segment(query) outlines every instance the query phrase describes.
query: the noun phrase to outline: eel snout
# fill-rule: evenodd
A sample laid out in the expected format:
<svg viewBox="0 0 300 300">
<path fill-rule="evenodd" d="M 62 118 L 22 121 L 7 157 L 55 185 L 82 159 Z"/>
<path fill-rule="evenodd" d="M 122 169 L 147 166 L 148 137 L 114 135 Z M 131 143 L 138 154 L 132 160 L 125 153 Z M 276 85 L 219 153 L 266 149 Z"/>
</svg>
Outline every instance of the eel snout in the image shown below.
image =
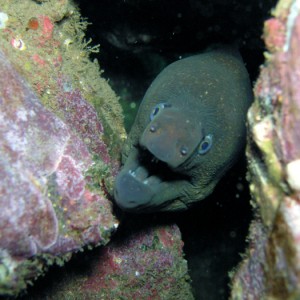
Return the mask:
<svg viewBox="0 0 300 300">
<path fill-rule="evenodd" d="M 193 153 L 202 138 L 201 123 L 190 114 L 186 112 L 173 109 L 167 109 L 151 121 L 145 129 L 139 140 L 140 145 L 145 148 L 155 156 L 159 160 L 166 163 L 170 168 L 175 169 L 185 162 Z"/>
<path fill-rule="evenodd" d="M 153 200 L 155 197 L 159 197 L 164 183 L 173 180 L 181 178 L 180 174 L 176 174 L 176 168 L 181 165 L 192 156 L 199 144 L 199 142 L 202 138 L 200 122 L 194 122 L 192 118 L 187 118 L 184 114 L 174 110 L 169 110 L 167 113 L 163 112 L 148 124 L 142 134 L 139 140 L 139 144 L 136 148 L 137 154 L 128 158 L 122 171 L 117 175 L 114 192 L 114 196 L 117 204 L 123 209 L 129 211 L 137 211 L 140 209 L 150 208 L 154 205 Z"/>
</svg>

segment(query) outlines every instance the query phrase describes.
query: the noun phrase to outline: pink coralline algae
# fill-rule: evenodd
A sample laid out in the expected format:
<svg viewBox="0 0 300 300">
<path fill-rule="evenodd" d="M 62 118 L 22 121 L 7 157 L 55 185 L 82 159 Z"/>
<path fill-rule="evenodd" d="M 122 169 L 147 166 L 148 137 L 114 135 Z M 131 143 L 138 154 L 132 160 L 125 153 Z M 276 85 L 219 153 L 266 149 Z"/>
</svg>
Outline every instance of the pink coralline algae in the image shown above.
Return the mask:
<svg viewBox="0 0 300 300">
<path fill-rule="evenodd" d="M 26 259 L 31 259 L 33 266 L 35 257 L 47 254 L 48 258 L 69 257 L 63 256 L 70 252 L 77 251 L 86 245 L 106 244 L 117 222 L 111 213 L 111 203 L 100 193 L 96 194 L 86 188 L 88 183 L 85 177 L 85 173 L 93 164 L 91 153 L 86 145 L 65 123 L 52 113 L 43 107 L 36 95 L 30 89 L 22 77 L 16 72 L 2 52 L 0 52 L 0 71 L 2 75 L 0 79 L 0 118 L 1 122 L 0 129 L 0 207 L 0 259 L 2 267 L 6 268 L 6 280 L 1 282 L 1 292 L 14 293 L 26 286 L 25 280 L 22 276 L 30 263 Z M 98 142 L 99 156 L 108 163 L 109 158 L 103 142 Z M 89 104 L 84 105 L 81 98 L 81 115 L 87 116 L 85 108 L 90 108 Z M 38 275 L 37 269 L 31 276 Z"/>
<path fill-rule="evenodd" d="M 151 228 L 147 228 L 131 234 L 125 234 L 120 238 L 115 240 L 103 249 L 99 257 L 99 261 L 94 267 L 92 274 L 84 281 L 78 290 L 84 294 L 102 295 L 105 299 L 113 299 L 114 295 L 118 298 L 142 300 L 158 299 L 193 299 L 188 279 L 187 269 L 187 265 L 186 261 L 182 259 L 182 249 L 183 245 L 178 227 L 175 225 L 170 226 L 159 226 Z"/>
<path fill-rule="evenodd" d="M 79 251 L 108 243 L 112 233 L 118 226 L 118 220 L 112 215 L 112 202 L 108 200 L 114 177 L 119 167 L 119 148 L 125 136 L 122 111 L 117 97 L 103 78 L 97 62 L 91 62 L 88 55 L 94 50 L 84 40 L 84 31 L 87 25 L 72 2 L 68 0 L 31 1 L 27 0 L 13 2 L 6 0 L 1 2 L 1 16 L 3 21 L 0 28 L 0 206 L 0 295 L 17 295 L 23 291 L 51 265 L 55 263 L 61 265 L 71 258 L 72 254 Z"/>
<path fill-rule="evenodd" d="M 42 16 L 44 15 L 40 16 L 39 15 L 39 19 L 42 24 L 42 28 L 43 37 L 44 37 L 46 41 L 46 39 L 50 39 L 52 36 L 53 31 L 54 27 L 53 23 L 52 22 L 48 16 Z"/>
<path fill-rule="evenodd" d="M 114 296 L 119 299 L 193 299 L 188 281 L 187 268 L 187 264 L 182 258 L 182 245 L 181 236 L 177 226 L 173 225 L 169 226 L 155 227 L 141 230 L 131 234 L 126 234 L 113 242 L 103 249 L 99 257 L 99 262 L 95 265 L 93 273 L 85 280 L 79 289 L 83 294 L 92 293 L 104 296 L 104 300 Z"/>
<path fill-rule="evenodd" d="M 146 227 L 138 229 L 135 224 L 134 228 L 128 229 L 120 234 L 111 242 L 106 246 L 100 249 L 96 249 L 86 262 L 91 267 L 87 270 L 80 270 L 77 275 L 73 274 L 65 274 L 58 282 L 54 284 L 55 288 L 49 292 L 38 291 L 33 295 L 31 299 L 43 299 L 47 294 L 47 299 L 62 299 L 67 293 L 70 298 L 75 300 L 86 299 L 122 299 L 145 300 L 161 300 L 165 299 L 180 300 L 190 300 L 194 299 L 191 292 L 190 281 L 187 271 L 187 263 L 183 258 L 181 235 L 177 225 L 170 225 Z"/>
<path fill-rule="evenodd" d="M 237 269 L 233 278 L 231 299 L 300 299 L 300 277 L 299 273 L 300 263 L 300 102 L 300 1 L 287 1 L 281 0 L 273 12 L 274 17 L 265 23 L 264 38 L 267 46 L 266 61 L 262 68 L 254 90 L 256 99 L 248 114 L 249 130 L 249 140 L 247 150 L 249 165 L 250 190 L 253 196 L 253 202 L 257 212 L 257 216 L 250 229 L 250 246 L 246 257 Z"/>
<path fill-rule="evenodd" d="M 58 84 L 61 90 L 61 91 L 57 96 L 57 102 L 59 106 L 60 111 L 62 112 L 64 121 L 76 132 L 80 135 L 80 139 L 83 140 L 88 147 L 91 153 L 100 155 L 103 161 L 108 164 L 110 160 L 106 144 L 103 141 L 103 134 L 104 130 L 102 125 L 99 121 L 97 114 L 95 110 L 82 96 L 79 90 L 72 90 L 68 85 L 66 81 L 59 80 Z"/>
</svg>

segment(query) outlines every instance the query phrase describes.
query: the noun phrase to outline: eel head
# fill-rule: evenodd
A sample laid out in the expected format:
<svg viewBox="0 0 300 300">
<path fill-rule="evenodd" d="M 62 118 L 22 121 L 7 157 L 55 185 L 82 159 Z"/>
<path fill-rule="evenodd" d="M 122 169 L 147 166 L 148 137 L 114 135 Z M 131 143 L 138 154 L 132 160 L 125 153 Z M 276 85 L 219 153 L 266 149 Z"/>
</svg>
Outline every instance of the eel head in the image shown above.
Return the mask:
<svg viewBox="0 0 300 300">
<path fill-rule="evenodd" d="M 189 171 L 194 168 L 193 163 L 196 157 L 209 151 L 212 143 L 212 135 L 205 136 L 199 116 L 193 112 L 182 109 L 176 109 L 166 104 L 160 104 L 155 106 L 150 116 L 150 121 L 139 137 L 137 145 L 133 145 L 128 157 L 122 170 L 117 177 L 114 192 L 116 202 L 122 209 L 135 212 L 159 210 L 162 207 L 169 204 L 175 199 L 180 197 L 191 183 L 191 175 Z"/>
</svg>

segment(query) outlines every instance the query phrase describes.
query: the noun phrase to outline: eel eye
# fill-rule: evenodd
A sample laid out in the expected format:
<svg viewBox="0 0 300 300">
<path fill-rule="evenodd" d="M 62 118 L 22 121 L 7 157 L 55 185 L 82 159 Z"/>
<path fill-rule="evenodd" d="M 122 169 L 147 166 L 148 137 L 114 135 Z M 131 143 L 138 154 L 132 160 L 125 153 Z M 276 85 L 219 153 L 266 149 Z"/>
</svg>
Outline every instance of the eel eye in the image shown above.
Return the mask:
<svg viewBox="0 0 300 300">
<path fill-rule="evenodd" d="M 160 103 L 156 105 L 155 105 L 150 115 L 150 120 L 152 121 L 154 118 L 160 111 L 166 107 L 170 107 L 172 105 L 165 103 Z"/>
<path fill-rule="evenodd" d="M 201 142 L 198 149 L 198 153 L 202 155 L 207 153 L 210 149 L 212 145 L 213 138 L 211 134 L 209 134 L 204 137 L 204 138 Z"/>
</svg>

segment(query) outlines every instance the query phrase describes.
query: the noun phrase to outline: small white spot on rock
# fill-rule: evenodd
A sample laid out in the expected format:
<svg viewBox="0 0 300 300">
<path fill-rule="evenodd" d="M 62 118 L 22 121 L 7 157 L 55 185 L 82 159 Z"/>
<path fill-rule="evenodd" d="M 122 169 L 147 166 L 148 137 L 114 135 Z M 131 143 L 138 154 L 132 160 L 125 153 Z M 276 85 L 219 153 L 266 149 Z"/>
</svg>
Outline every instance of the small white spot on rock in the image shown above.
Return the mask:
<svg viewBox="0 0 300 300">
<path fill-rule="evenodd" d="M 66 39 L 65 39 L 63 44 L 66 46 L 67 49 L 71 43 L 72 45 L 73 41 L 73 40 L 69 38 L 68 38 Z"/>
<path fill-rule="evenodd" d="M 20 120 L 25 121 L 27 121 L 27 111 L 24 109 L 19 109 L 21 110 L 17 111 L 17 116 Z"/>
<path fill-rule="evenodd" d="M 12 38 L 11 41 L 11 45 L 15 48 L 21 51 L 26 50 L 26 46 L 24 41 L 20 38 L 18 37 L 16 38 Z"/>
<path fill-rule="evenodd" d="M 91 144 L 91 139 L 87 137 L 85 138 L 84 139 L 84 143 L 87 145 Z"/>
<path fill-rule="evenodd" d="M 287 164 L 286 170 L 287 174 L 287 180 L 290 187 L 294 190 L 300 192 L 300 159 L 297 159 Z"/>
<path fill-rule="evenodd" d="M 135 275 L 136 277 L 140 276 L 140 272 L 139 271 L 135 271 Z"/>
<path fill-rule="evenodd" d="M 0 29 L 2 29 L 6 28 L 6 23 L 8 20 L 8 15 L 6 13 L 2 12 L 0 12 Z"/>
<path fill-rule="evenodd" d="M 36 114 L 34 110 L 30 110 L 29 113 L 30 116 L 33 117 L 36 115 Z"/>
<path fill-rule="evenodd" d="M 258 143 L 261 142 L 265 141 L 270 139 L 272 135 L 272 130 L 273 126 L 272 121 L 269 117 L 266 117 L 260 122 L 256 124 L 253 128 L 253 132 L 255 139 Z"/>
</svg>

